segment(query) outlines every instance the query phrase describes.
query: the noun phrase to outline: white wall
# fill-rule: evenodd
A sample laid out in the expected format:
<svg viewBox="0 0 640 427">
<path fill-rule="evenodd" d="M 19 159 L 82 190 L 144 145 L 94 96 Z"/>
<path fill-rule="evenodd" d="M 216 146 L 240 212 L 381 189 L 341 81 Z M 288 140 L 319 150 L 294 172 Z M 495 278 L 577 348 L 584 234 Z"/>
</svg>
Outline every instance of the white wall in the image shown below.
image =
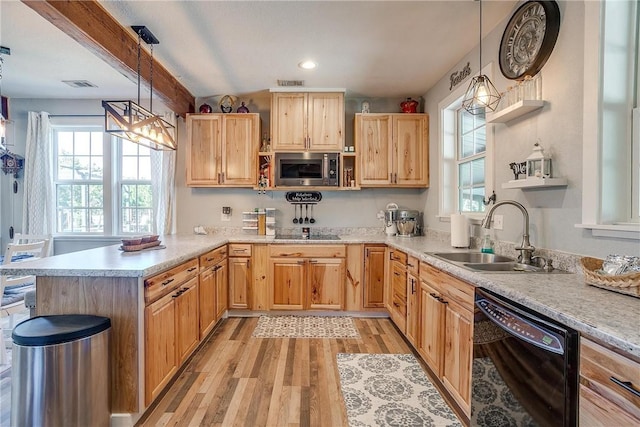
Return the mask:
<svg viewBox="0 0 640 427">
<path fill-rule="evenodd" d="M 593 102 L 583 97 L 584 27 L 584 3 L 577 1 L 560 1 L 561 21 L 559 36 L 552 54 L 540 73 L 542 77 L 542 95 L 546 102 L 544 108 L 507 123 L 491 125 L 495 138 L 495 181 L 498 200 L 515 199 L 529 210 L 531 225 L 531 241 L 534 246 L 578 254 L 603 257 L 611 253 L 639 254 L 638 240 L 591 237 L 590 231 L 573 227 L 581 222 L 582 194 L 582 120 L 583 102 Z M 500 184 L 514 178 L 507 164 L 514 161 L 523 161 L 531 152 L 537 139 L 553 156 L 555 175 L 568 178 L 568 187 L 528 190 L 502 189 Z M 462 69 L 467 62 L 471 62 L 472 76 L 479 71 L 477 48 L 463 58 L 431 89 L 425 94 L 425 111 L 431 116 L 430 137 L 430 156 L 431 184 L 424 210 L 434 215 L 438 212 L 438 196 L 440 180 L 438 176 L 438 152 L 440 125 L 437 121 L 438 103 L 449 95 L 449 73 Z M 501 37 L 509 17 L 483 39 L 483 65 L 494 62 L 494 75 L 490 77 L 499 91 L 503 91 L 514 83 L 502 76 L 498 63 L 498 54 Z M 515 242 L 521 241 L 522 217 L 519 210 L 505 205 L 496 212 L 505 216 L 504 231 L 495 231 L 497 239 Z M 426 216 L 432 228 L 448 231 L 451 224 Z M 468 80 L 459 84 L 467 87 Z"/>
</svg>

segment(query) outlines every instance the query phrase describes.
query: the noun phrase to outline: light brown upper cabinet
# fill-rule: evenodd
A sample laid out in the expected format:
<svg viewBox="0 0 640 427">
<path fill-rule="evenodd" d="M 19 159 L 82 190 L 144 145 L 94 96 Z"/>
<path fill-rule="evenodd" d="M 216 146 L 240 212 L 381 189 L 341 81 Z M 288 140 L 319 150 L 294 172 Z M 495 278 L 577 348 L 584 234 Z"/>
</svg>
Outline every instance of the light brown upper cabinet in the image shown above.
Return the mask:
<svg viewBox="0 0 640 427">
<path fill-rule="evenodd" d="M 359 182 L 361 187 L 403 187 L 426 188 L 429 184 L 428 149 L 428 114 L 363 114 L 357 113 L 355 117 L 354 136 L 356 148 L 360 159 Z"/>
<path fill-rule="evenodd" d="M 344 144 L 344 94 L 336 92 L 311 92 L 307 93 L 289 92 L 273 92 L 271 106 L 271 138 L 273 151 L 317 151 L 321 152 L 342 151 Z"/>
<path fill-rule="evenodd" d="M 186 149 L 186 185 L 193 187 L 252 187 L 257 184 L 258 154 L 260 135 L 260 121 L 258 113 L 240 114 L 191 114 L 187 116 L 187 135 L 188 141 Z"/>
</svg>

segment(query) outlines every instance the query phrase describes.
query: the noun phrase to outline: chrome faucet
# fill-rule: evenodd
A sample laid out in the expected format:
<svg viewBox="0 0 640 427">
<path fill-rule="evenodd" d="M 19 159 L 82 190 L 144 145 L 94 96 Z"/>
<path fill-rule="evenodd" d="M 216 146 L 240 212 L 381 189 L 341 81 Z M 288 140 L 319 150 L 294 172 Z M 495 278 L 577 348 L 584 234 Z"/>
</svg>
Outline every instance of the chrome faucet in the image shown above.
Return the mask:
<svg viewBox="0 0 640 427">
<path fill-rule="evenodd" d="M 523 234 L 521 246 L 514 249 L 521 251 L 518 260 L 518 261 L 524 264 L 532 265 L 532 261 L 533 253 L 536 249 L 530 244 L 529 237 L 529 216 L 527 211 L 523 205 L 515 201 L 509 200 L 504 200 L 494 204 L 485 217 L 482 223 L 482 227 L 489 229 L 491 228 L 491 223 L 494 211 L 501 205 L 509 204 L 519 208 L 523 215 Z"/>
</svg>

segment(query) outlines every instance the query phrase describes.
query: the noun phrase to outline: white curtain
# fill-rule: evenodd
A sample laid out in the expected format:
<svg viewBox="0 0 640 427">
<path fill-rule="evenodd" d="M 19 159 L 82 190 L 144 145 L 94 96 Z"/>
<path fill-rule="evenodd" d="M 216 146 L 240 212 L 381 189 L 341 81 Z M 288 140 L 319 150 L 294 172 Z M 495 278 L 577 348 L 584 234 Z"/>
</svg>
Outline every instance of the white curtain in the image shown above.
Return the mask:
<svg viewBox="0 0 640 427">
<path fill-rule="evenodd" d="M 166 235 L 175 233 L 175 189 L 176 151 L 160 151 L 152 150 L 151 154 L 153 207 L 156 214 L 155 222 L 156 226 L 156 233 L 162 235 Z M 169 112 L 164 115 L 164 119 L 175 127 L 173 138 L 177 141 L 177 121 L 175 113 Z"/>
<path fill-rule="evenodd" d="M 51 158 L 52 132 L 49 114 L 45 112 L 29 112 L 28 117 L 25 156 L 23 218 L 22 227 L 22 234 L 51 234 L 52 224 L 51 219 L 55 216 L 53 210 L 53 188 Z"/>
</svg>

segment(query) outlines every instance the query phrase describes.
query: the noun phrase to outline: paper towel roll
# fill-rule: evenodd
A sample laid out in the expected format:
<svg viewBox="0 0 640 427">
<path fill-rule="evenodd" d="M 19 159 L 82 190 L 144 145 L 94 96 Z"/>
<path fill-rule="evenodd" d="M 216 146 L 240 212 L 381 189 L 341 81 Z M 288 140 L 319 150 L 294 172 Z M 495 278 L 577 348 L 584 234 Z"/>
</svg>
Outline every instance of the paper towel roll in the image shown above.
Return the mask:
<svg viewBox="0 0 640 427">
<path fill-rule="evenodd" d="M 450 215 L 451 225 L 451 246 L 461 248 L 469 248 L 470 234 L 468 218 L 462 214 L 455 213 Z"/>
</svg>

